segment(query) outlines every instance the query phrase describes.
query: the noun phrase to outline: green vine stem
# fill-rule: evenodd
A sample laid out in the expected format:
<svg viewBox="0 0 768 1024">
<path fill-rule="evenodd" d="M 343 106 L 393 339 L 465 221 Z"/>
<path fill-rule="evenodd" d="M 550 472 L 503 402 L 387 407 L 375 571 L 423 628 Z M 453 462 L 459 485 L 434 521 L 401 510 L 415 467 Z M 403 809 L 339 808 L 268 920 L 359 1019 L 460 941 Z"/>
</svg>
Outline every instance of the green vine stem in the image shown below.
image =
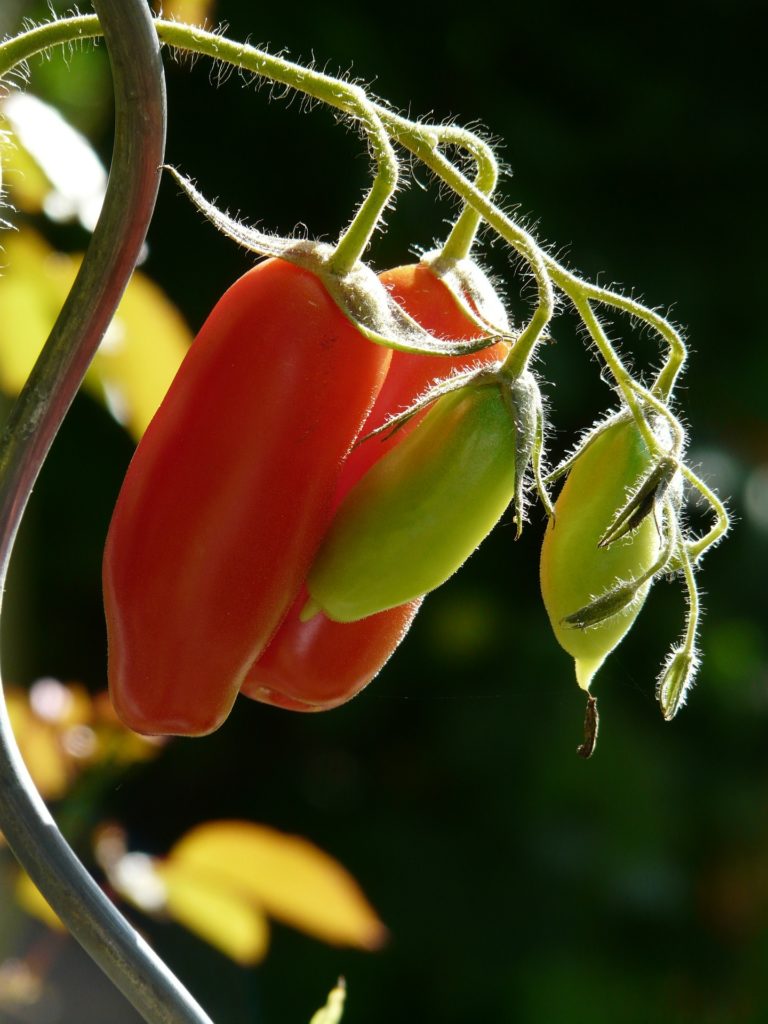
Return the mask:
<svg viewBox="0 0 768 1024">
<path fill-rule="evenodd" d="M 463 175 L 438 151 L 441 140 L 447 137 L 447 129 L 416 123 L 397 114 L 385 106 L 368 101 L 361 107 L 361 88 L 315 70 L 299 66 L 246 44 L 237 43 L 212 32 L 175 22 L 158 19 L 154 24 L 161 41 L 177 48 L 207 56 L 216 61 L 225 62 L 292 88 L 344 112 L 362 122 L 374 152 L 378 157 L 376 136 L 371 134 L 370 113 L 375 115 L 394 140 L 415 155 L 509 243 L 529 264 L 537 285 L 539 300 L 534 316 L 540 334 L 554 312 L 554 298 L 551 279 L 545 267 L 543 254 L 530 234 L 516 224 L 492 203 L 486 194 Z M 91 16 L 77 16 L 41 25 L 0 45 L 0 78 L 33 55 L 56 45 L 101 36 L 98 18 Z M 475 140 L 474 149 L 480 149 L 480 140 Z M 350 247 L 360 246 L 360 237 Z"/>
<path fill-rule="evenodd" d="M 361 120 L 378 164 L 378 172 L 372 188 L 351 226 L 342 236 L 338 267 L 349 266 L 353 253 L 361 254 L 397 183 L 390 162 L 389 142 L 381 138 L 380 127 L 387 129 L 393 139 L 416 156 L 464 200 L 466 205 L 443 248 L 444 259 L 461 259 L 467 255 L 482 219 L 528 261 L 537 283 L 539 299 L 533 342 L 537 344 L 553 311 L 553 283 L 573 300 L 578 298 L 612 306 L 648 324 L 661 335 L 668 348 L 668 356 L 658 375 L 651 391 L 664 401 L 670 396 L 685 360 L 686 350 L 679 333 L 662 316 L 633 299 L 585 281 L 565 269 L 551 255 L 542 252 L 532 237 L 498 209 L 490 200 L 498 172 L 492 149 L 472 132 L 451 126 L 433 126 L 408 120 L 383 105 L 369 101 L 361 87 L 351 84 L 199 28 L 159 19 L 154 23 L 160 40 L 179 49 L 205 55 L 288 86 Z M 101 35 L 97 17 L 78 16 L 45 23 L 0 45 L 0 77 L 35 54 L 58 45 Z M 477 178 L 473 185 L 437 149 L 442 144 L 459 146 L 469 151 L 478 165 Z"/>
<path fill-rule="evenodd" d="M 398 163 L 389 139 L 378 116 L 361 88 L 354 87 L 358 97 L 359 116 L 374 154 L 377 165 L 377 171 L 370 189 L 354 218 L 337 243 L 331 263 L 331 270 L 341 277 L 351 271 L 366 249 L 397 186 L 398 176 Z"/>
<path fill-rule="evenodd" d="M 0 592 L 4 583 L 13 542 L 34 481 L 92 357 L 112 317 L 138 257 L 155 204 L 165 144 L 165 84 L 157 37 L 145 0 L 93 0 L 103 28 L 111 63 L 115 95 L 115 147 L 104 205 L 78 276 L 34 369 L 11 412 L 0 440 Z M 150 1024 L 211 1024 L 210 1019 L 97 886 L 63 838 L 29 777 L 16 745 L 4 700 L 0 700 L 0 826 L 16 857 L 52 907 L 89 954 Z"/>
<path fill-rule="evenodd" d="M 477 169 L 474 184 L 476 189 L 491 198 L 498 179 L 498 166 L 493 150 L 474 134 L 456 126 L 449 126 L 438 129 L 441 144 L 453 145 L 467 150 L 475 161 Z M 463 260 L 468 257 L 475 240 L 481 221 L 479 213 L 470 205 L 466 205 L 453 227 L 442 248 L 440 259 L 447 262 Z"/>
</svg>

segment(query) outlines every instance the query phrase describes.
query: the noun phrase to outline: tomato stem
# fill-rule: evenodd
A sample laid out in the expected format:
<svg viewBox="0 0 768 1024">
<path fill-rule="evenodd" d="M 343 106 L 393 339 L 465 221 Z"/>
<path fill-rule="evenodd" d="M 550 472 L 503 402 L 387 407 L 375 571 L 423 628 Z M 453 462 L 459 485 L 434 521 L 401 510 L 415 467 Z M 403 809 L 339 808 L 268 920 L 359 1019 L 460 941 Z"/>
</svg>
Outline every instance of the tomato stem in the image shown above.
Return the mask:
<svg viewBox="0 0 768 1024">
<path fill-rule="evenodd" d="M 501 371 L 505 376 L 511 379 L 516 379 L 527 369 L 536 347 L 542 339 L 543 333 L 549 321 L 550 315 L 550 309 L 539 306 L 535 311 L 533 316 L 513 346 L 502 366 Z"/>
<path fill-rule="evenodd" d="M 349 228 L 340 236 L 334 270 L 343 274 L 364 251 L 396 187 L 396 166 L 386 134 L 420 159 L 467 204 L 446 241 L 443 254 L 451 258 L 464 258 L 470 251 L 480 222 L 485 221 L 528 262 L 537 284 L 539 305 L 553 315 L 553 283 L 572 299 L 576 291 L 582 298 L 617 308 L 650 325 L 668 345 L 668 355 L 652 387 L 652 393 L 662 401 L 669 399 L 686 358 L 686 349 L 679 332 L 664 317 L 631 298 L 580 279 L 539 248 L 532 236 L 504 214 L 489 198 L 498 172 L 492 149 L 474 133 L 450 126 L 435 126 L 403 118 L 384 105 L 370 102 L 361 87 L 304 67 L 198 27 L 157 18 L 155 25 L 161 42 L 262 75 L 345 112 L 361 121 L 379 167 L 373 186 Z M 40 25 L 0 45 L 0 77 L 35 54 L 55 46 L 102 35 L 97 16 L 75 16 Z M 436 149 L 440 143 L 459 146 L 469 151 L 478 165 L 477 176 L 474 185 Z"/>
<path fill-rule="evenodd" d="M 726 507 L 713 490 L 706 485 L 696 473 L 683 463 L 681 470 L 684 476 L 709 504 L 715 516 L 715 525 L 702 537 L 686 543 L 686 550 L 693 564 L 697 563 L 704 553 L 719 542 L 730 528 L 730 520 Z"/>
<path fill-rule="evenodd" d="M 377 172 L 372 185 L 351 223 L 339 239 L 330 264 L 331 271 L 341 277 L 351 271 L 366 249 L 397 187 L 398 175 L 398 163 L 391 144 L 380 119 L 362 89 L 354 86 L 359 98 L 359 118 L 365 130 L 377 163 Z"/>
<path fill-rule="evenodd" d="M 441 144 L 458 146 L 469 151 L 475 160 L 477 169 L 474 184 L 475 188 L 490 198 L 496 186 L 498 175 L 498 166 L 493 150 L 472 133 L 455 126 L 447 126 L 438 130 Z M 467 203 L 453 227 L 441 250 L 441 256 L 445 261 L 468 259 L 482 219 L 478 211 Z"/>
<path fill-rule="evenodd" d="M 612 374 L 624 400 L 631 412 L 650 452 L 658 455 L 663 454 L 659 444 L 648 423 L 641 404 L 636 395 L 634 385 L 634 379 L 624 366 L 615 349 L 611 344 L 603 327 L 593 310 L 591 302 L 582 290 L 570 286 L 567 292 L 601 355 Z"/>
</svg>

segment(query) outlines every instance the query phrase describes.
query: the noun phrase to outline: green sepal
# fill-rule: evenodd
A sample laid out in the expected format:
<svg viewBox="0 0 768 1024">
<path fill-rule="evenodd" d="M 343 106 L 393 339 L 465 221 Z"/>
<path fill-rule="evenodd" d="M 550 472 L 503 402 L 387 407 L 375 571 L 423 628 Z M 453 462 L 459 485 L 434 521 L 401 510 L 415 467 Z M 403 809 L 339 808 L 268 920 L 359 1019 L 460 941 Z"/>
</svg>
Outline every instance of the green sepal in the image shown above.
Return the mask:
<svg viewBox="0 0 768 1024">
<path fill-rule="evenodd" d="M 672 649 L 659 677 L 657 685 L 657 697 L 663 716 L 666 721 L 672 720 L 684 704 L 695 677 L 698 668 L 699 658 L 695 649 L 678 648 Z"/>
<path fill-rule="evenodd" d="M 525 480 L 536 442 L 541 402 L 538 385 L 530 371 L 526 371 L 507 385 L 503 392 L 505 401 L 515 424 L 515 480 L 514 517 L 516 525 L 516 538 L 520 538 L 525 518 Z"/>
<path fill-rule="evenodd" d="M 598 547 L 605 548 L 635 530 L 647 516 L 653 513 L 666 493 L 677 471 L 677 462 L 670 458 L 663 458 L 655 463 L 648 474 L 617 515 L 598 543 Z"/>
<path fill-rule="evenodd" d="M 582 629 L 597 625 L 629 607 L 636 598 L 643 584 L 634 580 L 618 585 L 577 611 L 561 619 L 561 624 L 568 627 Z"/>
<path fill-rule="evenodd" d="M 657 529 L 664 544 L 654 564 L 643 575 L 628 581 L 618 581 L 616 585 L 575 612 L 561 619 L 561 625 L 578 629 L 585 629 L 599 624 L 630 607 L 635 599 L 639 597 L 644 586 L 657 576 L 668 572 L 676 549 L 676 534 L 669 518 L 675 516 L 671 503 L 668 499 L 664 505 L 664 512 L 660 523 L 657 519 Z"/>
<path fill-rule="evenodd" d="M 389 417 L 378 427 L 359 438 L 355 443 L 355 447 L 374 437 L 382 435 L 387 439 L 395 433 L 414 416 L 427 409 L 442 396 L 468 386 L 475 386 L 497 379 L 496 368 L 486 366 L 479 370 L 473 369 L 453 374 L 429 388 L 406 409 Z"/>
<path fill-rule="evenodd" d="M 440 250 L 423 254 L 420 261 L 422 265 L 428 266 L 447 288 L 466 319 L 475 325 L 480 332 L 502 337 L 509 336 L 509 324 L 506 309 L 484 273 L 472 260 L 466 259 L 457 260 L 446 258 Z"/>
</svg>

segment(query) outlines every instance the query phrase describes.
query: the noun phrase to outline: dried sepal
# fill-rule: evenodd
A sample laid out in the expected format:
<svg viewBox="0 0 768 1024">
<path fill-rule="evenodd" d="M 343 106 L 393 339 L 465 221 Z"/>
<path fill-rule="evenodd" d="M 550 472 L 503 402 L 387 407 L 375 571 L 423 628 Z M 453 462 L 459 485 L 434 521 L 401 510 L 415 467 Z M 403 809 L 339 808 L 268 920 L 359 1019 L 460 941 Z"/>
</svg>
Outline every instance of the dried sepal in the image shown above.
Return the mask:
<svg viewBox="0 0 768 1024">
<path fill-rule="evenodd" d="M 583 759 L 589 759 L 594 752 L 598 736 L 599 728 L 599 715 L 597 705 L 597 699 L 591 694 L 587 694 L 587 702 L 585 711 L 584 728 L 584 739 L 577 749 L 577 755 Z"/>
<path fill-rule="evenodd" d="M 561 620 L 561 624 L 570 628 L 585 629 L 599 624 L 629 608 L 638 597 L 643 584 L 633 580 L 619 584 L 584 607 L 565 617 Z"/>
</svg>

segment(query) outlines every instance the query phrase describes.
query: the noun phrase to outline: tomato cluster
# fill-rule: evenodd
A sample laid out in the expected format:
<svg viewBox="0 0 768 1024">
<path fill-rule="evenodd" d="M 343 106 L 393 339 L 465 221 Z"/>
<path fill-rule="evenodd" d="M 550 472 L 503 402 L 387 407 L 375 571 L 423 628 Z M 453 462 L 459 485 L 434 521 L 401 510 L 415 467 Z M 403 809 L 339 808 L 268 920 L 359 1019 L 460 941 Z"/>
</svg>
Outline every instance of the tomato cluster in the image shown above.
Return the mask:
<svg viewBox="0 0 768 1024">
<path fill-rule="evenodd" d="M 369 308 L 396 304 L 397 314 L 433 340 L 442 338 L 442 355 L 372 343 L 359 309 L 368 301 L 358 282 L 349 306 L 322 266 L 273 258 L 250 271 L 227 291 L 204 324 L 130 463 L 107 536 L 103 575 L 112 699 L 123 722 L 142 734 L 202 735 L 220 726 L 238 694 L 292 710 L 319 711 L 347 702 L 377 674 L 406 634 L 424 597 L 457 570 L 512 504 L 520 528 L 528 466 L 551 513 L 541 556 L 541 590 L 556 638 L 574 659 L 578 683 L 586 690 L 600 665 L 632 625 L 656 576 L 684 563 L 670 484 L 679 477 L 674 446 L 662 416 L 654 426 L 623 409 L 593 430 L 567 465 L 568 476 L 552 511 L 539 472 L 543 427 L 539 388 L 502 322 L 495 338 L 486 336 L 483 290 L 457 292 L 429 261 L 388 271 L 376 282 Z M 689 682 L 676 665 L 665 706 L 679 706 Z M 585 750 L 592 751 L 597 725 L 594 697 L 589 701 Z"/>
<path fill-rule="evenodd" d="M 124 722 L 141 733 L 199 735 L 218 728 L 239 693 L 293 709 L 320 710 L 346 701 L 376 674 L 407 631 L 426 588 L 343 624 L 319 613 L 304 622 L 305 580 L 335 510 L 368 469 L 412 436 L 421 418 L 418 414 L 383 442 L 375 437 L 353 448 L 355 441 L 407 407 L 440 375 L 495 364 L 507 349 L 501 342 L 461 358 L 443 358 L 390 350 L 370 343 L 332 299 L 318 275 L 283 260 L 270 259 L 249 272 L 227 291 L 207 319 L 134 455 L 117 501 L 105 548 L 103 583 L 109 647 L 109 680 L 114 705 Z M 458 339 L 478 333 L 453 295 L 428 266 L 402 267 L 383 276 L 383 283 L 409 314 L 435 335 Z"/>
</svg>

